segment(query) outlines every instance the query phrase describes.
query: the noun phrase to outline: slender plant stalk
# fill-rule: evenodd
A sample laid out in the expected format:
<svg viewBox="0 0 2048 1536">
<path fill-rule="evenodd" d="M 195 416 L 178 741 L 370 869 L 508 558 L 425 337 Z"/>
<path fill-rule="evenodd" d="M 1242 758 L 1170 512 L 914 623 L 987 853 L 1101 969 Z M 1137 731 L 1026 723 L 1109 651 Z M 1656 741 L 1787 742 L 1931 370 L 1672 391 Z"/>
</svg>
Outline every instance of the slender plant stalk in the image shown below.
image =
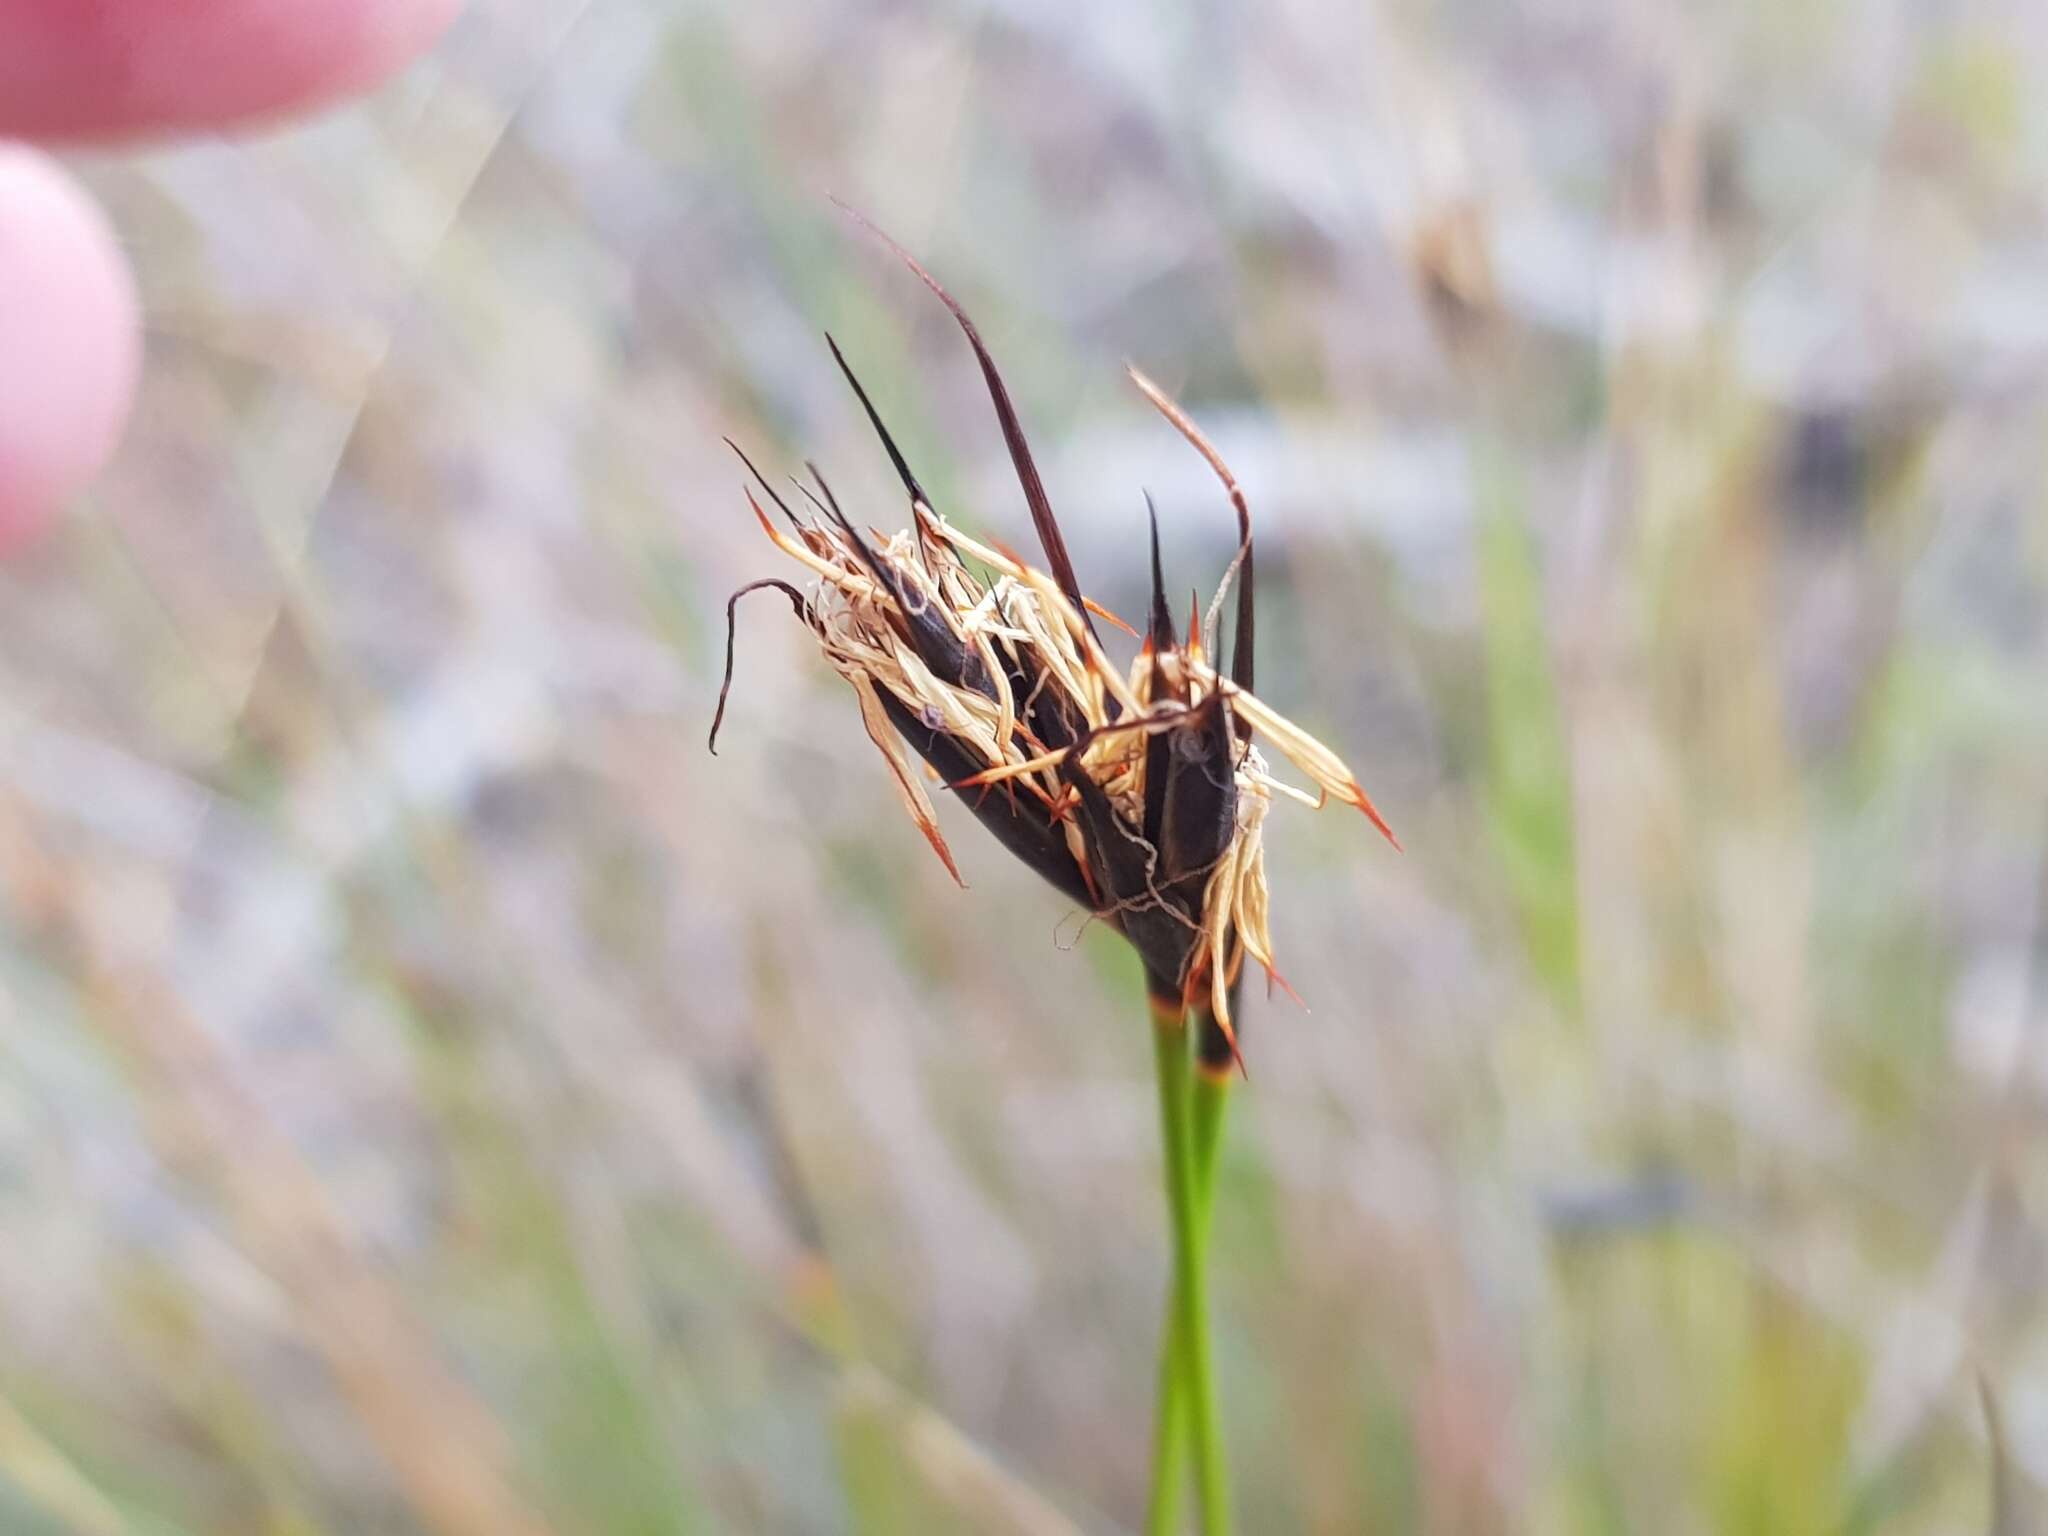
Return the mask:
<svg viewBox="0 0 2048 1536">
<path fill-rule="evenodd" d="M 1160 1353 L 1148 1536 L 1169 1536 L 1178 1529 L 1188 1432 L 1187 1397 L 1180 1372 L 1181 1333 L 1177 1300 L 1172 1303 Z M 1199 1266 L 1206 1272 L 1214 1205 L 1214 1172 L 1234 1078 L 1227 1070 L 1219 1072 L 1199 1063 L 1194 1070 L 1191 1112 L 1191 1155 L 1193 1166 Z"/>
<path fill-rule="evenodd" d="M 1165 1169 L 1175 1253 L 1172 1294 L 1166 1326 L 1167 1354 L 1160 1373 L 1152 1510 L 1147 1529 L 1155 1534 L 1172 1532 L 1178 1517 L 1178 1445 L 1184 1424 L 1193 1454 L 1199 1512 L 1205 1536 L 1226 1536 L 1230 1528 L 1228 1481 L 1213 1385 L 1206 1287 L 1206 1216 L 1198 1191 L 1189 1034 L 1181 1007 L 1154 995 L 1153 1014 Z"/>
<path fill-rule="evenodd" d="M 1155 1404 L 1155 1420 L 1150 1493 L 1146 1528 L 1147 1536 L 1175 1536 L 1180 1529 L 1181 1497 L 1185 1480 L 1187 1427 L 1185 1395 L 1181 1389 L 1180 1361 L 1181 1357 L 1176 1285 L 1162 1332 Z"/>
<path fill-rule="evenodd" d="M 1227 1073 L 1219 1073 L 1205 1066 L 1198 1066 L 1194 1074 L 1192 1113 L 1192 1140 L 1201 1238 L 1205 1257 L 1213 1211 L 1215 1166 L 1234 1079 Z"/>
</svg>

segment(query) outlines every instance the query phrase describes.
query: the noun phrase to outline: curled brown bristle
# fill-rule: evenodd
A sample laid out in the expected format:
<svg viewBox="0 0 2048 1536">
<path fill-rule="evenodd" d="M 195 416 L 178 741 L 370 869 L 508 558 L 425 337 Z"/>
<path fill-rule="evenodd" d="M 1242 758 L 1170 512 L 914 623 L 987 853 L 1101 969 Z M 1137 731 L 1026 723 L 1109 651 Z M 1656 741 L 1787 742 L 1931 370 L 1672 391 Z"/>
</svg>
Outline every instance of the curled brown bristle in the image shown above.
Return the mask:
<svg viewBox="0 0 2048 1536">
<path fill-rule="evenodd" d="M 740 598 L 752 592 L 766 588 L 776 589 L 788 596 L 798 619 L 809 622 L 808 605 L 803 593 L 789 583 L 779 578 L 762 578 L 744 585 L 731 595 L 727 604 L 728 631 L 723 676 L 713 720 L 706 745 L 712 755 L 716 756 L 716 742 L 722 723 L 733 679 L 736 624 L 736 606 Z"/>
<path fill-rule="evenodd" d="M 1231 665 L 1232 680 L 1247 691 L 1254 687 L 1255 665 L 1255 579 L 1251 517 L 1248 502 L 1233 473 L 1208 438 L 1174 400 L 1135 366 L 1126 364 L 1128 376 L 1154 406 L 1206 460 L 1223 485 L 1237 516 L 1240 546 L 1218 590 L 1218 604 L 1235 577 L 1237 592 L 1236 616 Z M 1249 736 L 1248 728 L 1240 721 L 1239 734 Z"/>
</svg>

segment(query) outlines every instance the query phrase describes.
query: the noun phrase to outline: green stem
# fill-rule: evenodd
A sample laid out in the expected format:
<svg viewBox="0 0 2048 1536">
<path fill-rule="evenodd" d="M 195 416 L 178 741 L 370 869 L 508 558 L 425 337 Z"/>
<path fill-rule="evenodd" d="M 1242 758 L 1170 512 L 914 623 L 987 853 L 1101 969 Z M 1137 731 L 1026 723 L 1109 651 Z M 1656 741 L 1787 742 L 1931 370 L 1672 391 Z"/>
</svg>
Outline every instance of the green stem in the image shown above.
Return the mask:
<svg viewBox="0 0 2048 1536">
<path fill-rule="evenodd" d="M 1227 1475 L 1213 1385 L 1206 1287 L 1206 1212 L 1198 1195 L 1196 1135 L 1192 1120 L 1189 1032 L 1180 1009 L 1154 1000 L 1154 1026 L 1165 1170 L 1174 1242 L 1174 1280 L 1167 1331 L 1167 1359 L 1177 1360 L 1177 1370 L 1161 1366 L 1154 1464 L 1153 1503 L 1147 1530 L 1161 1536 L 1172 1531 L 1176 1520 L 1179 1425 L 1184 1421 L 1190 1431 L 1202 1528 L 1207 1536 L 1225 1536 L 1230 1528 Z M 1201 1161 L 1213 1167 L 1213 1141 Z"/>
<path fill-rule="evenodd" d="M 1181 1390 L 1179 1303 L 1175 1302 L 1161 1343 L 1148 1536 L 1170 1536 L 1179 1529 L 1179 1512 L 1188 1431 L 1186 1394 Z M 1198 1241 L 1197 1265 L 1206 1271 L 1214 1204 L 1214 1172 L 1233 1081 L 1230 1076 L 1198 1068 L 1193 1076 L 1191 1142 Z"/>
<path fill-rule="evenodd" d="M 1202 1252 L 1205 1262 L 1213 1208 L 1215 1166 L 1233 1083 L 1233 1078 L 1203 1069 L 1195 1073 L 1193 1107 L 1193 1151 Z"/>
<path fill-rule="evenodd" d="M 1146 1536 L 1174 1536 L 1180 1529 L 1180 1500 L 1184 1482 L 1187 1426 L 1185 1398 L 1180 1389 L 1180 1354 L 1177 1304 L 1171 1302 L 1161 1337 L 1155 1405 L 1155 1426 Z"/>
</svg>

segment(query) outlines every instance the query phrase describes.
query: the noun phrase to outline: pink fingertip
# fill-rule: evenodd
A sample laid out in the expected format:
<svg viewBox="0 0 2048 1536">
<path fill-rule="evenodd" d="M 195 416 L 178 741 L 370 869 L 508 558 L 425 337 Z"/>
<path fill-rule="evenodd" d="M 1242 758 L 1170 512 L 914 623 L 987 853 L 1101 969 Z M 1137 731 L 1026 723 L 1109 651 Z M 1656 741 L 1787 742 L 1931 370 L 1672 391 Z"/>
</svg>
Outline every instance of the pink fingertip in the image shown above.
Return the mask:
<svg viewBox="0 0 2048 1536">
<path fill-rule="evenodd" d="M 135 388 L 140 353 L 135 289 L 110 226 L 84 192 L 52 161 L 20 146 L 0 144 L 0 559 L 18 552 L 48 528 L 56 513 L 83 489 L 111 453 L 122 429 Z"/>
<path fill-rule="evenodd" d="M 0 0 L 0 132 L 51 140 L 104 140 L 265 120 L 345 97 L 379 82 L 426 49 L 448 25 L 460 0 L 119 0 Z"/>
</svg>

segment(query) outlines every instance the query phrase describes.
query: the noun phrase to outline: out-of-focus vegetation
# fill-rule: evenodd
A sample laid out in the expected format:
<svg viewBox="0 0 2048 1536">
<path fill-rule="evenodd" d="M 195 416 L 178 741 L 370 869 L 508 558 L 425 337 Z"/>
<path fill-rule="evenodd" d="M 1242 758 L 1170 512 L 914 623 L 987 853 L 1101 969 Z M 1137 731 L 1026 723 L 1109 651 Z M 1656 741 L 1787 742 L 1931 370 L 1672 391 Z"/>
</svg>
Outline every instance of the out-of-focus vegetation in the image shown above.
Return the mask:
<svg viewBox="0 0 2048 1536">
<path fill-rule="evenodd" d="M 846 693 L 771 604 L 747 611 L 723 755 L 704 754 L 729 589 L 772 568 L 720 434 L 781 469 L 813 456 L 869 522 L 900 525 L 900 497 L 818 334 L 838 336 L 943 509 L 1020 547 L 1029 531 L 970 359 L 942 311 L 830 210 L 829 192 L 869 209 L 956 288 L 1006 368 L 1089 587 L 1124 611 L 1143 594 L 1142 486 L 1159 498 L 1173 584 L 1213 589 L 1233 536 L 1209 473 L 1121 381 L 1127 356 L 1179 394 L 1231 459 L 1260 519 L 1261 692 L 1347 754 L 1410 850 L 1393 857 L 1360 820 L 1281 806 L 1268 824 L 1281 966 L 1313 1012 L 1254 996 L 1217 1220 L 1220 1359 L 1243 1527 L 1256 1532 L 1980 1532 L 1993 1518 L 1979 1371 L 2003 1403 L 2007 1516 L 2048 1473 L 2048 1156 L 2048 13 L 2028 0 L 1961 6 L 786 6 L 496 0 L 381 100 L 286 137 L 89 164 L 143 273 L 152 348 L 139 419 L 117 467 L 57 541 L 0 573 L 0 1532 L 169 1533 L 1118 1530 L 1140 1511 L 1163 1256 L 1146 1040 L 1131 962 L 948 808 L 963 894 L 903 820 Z"/>
</svg>

